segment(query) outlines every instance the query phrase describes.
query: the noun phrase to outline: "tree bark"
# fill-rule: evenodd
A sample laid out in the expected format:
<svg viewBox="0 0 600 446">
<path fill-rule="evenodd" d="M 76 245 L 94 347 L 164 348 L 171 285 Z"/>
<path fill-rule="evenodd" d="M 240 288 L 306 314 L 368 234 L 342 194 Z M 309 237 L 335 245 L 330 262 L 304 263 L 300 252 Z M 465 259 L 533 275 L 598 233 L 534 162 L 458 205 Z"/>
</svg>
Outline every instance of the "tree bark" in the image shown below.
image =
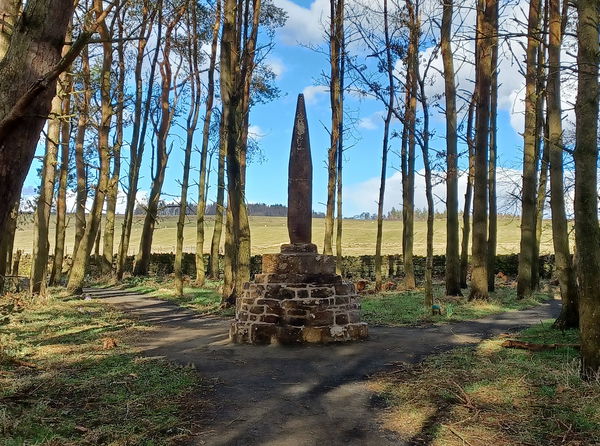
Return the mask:
<svg viewBox="0 0 600 446">
<path fill-rule="evenodd" d="M 62 272 L 66 234 L 66 203 L 67 185 L 70 155 L 71 117 L 70 119 L 71 109 L 72 79 L 71 75 L 67 75 L 65 80 L 65 86 L 61 88 L 63 93 L 62 102 L 60 139 L 61 153 L 61 166 L 59 176 L 59 182 L 57 195 L 56 216 L 55 246 L 53 264 L 49 280 L 51 286 L 60 282 L 62 277 Z"/>
<path fill-rule="evenodd" d="M 374 263 L 375 263 L 375 290 L 380 292 L 382 283 L 381 258 L 381 252 L 383 232 L 383 216 L 387 166 L 387 161 L 389 149 L 389 133 L 391 120 L 393 115 L 395 86 L 394 85 L 394 68 L 391 50 L 388 10 L 388 1 L 384 0 L 383 5 L 384 38 L 386 70 L 388 79 L 388 83 L 387 87 L 389 94 L 387 105 L 387 110 L 384 122 L 384 129 L 382 147 L 382 160 L 378 204 L 377 225 L 376 248 Z"/>
<path fill-rule="evenodd" d="M 446 295 L 461 296 L 460 279 L 459 236 L 458 201 L 458 176 L 457 125 L 456 90 L 453 53 L 451 42 L 451 35 L 453 15 L 453 0 L 444 0 L 441 30 L 441 49 L 443 61 L 444 72 L 446 115 L 446 205 L 447 216 L 446 225 L 446 252 L 445 281 Z"/>
<path fill-rule="evenodd" d="M 488 154 L 490 111 L 490 92 L 492 73 L 492 41 L 494 33 L 493 17 L 497 0 L 479 0 L 478 5 L 477 36 L 476 40 L 477 52 L 477 59 L 476 96 L 477 100 L 476 111 L 476 133 L 475 146 L 473 204 L 472 268 L 471 285 L 469 299 L 485 299 L 489 298 L 488 289 L 487 256 L 488 217 L 487 206 L 488 196 L 487 192 L 488 176 Z"/>
<path fill-rule="evenodd" d="M 99 230 L 101 218 L 108 186 L 110 165 L 109 144 L 109 135 L 112 115 L 110 70 L 112 61 L 112 48 L 111 43 L 108 39 L 103 45 L 100 93 L 101 99 L 101 116 L 98 128 L 98 148 L 100 163 L 97 186 L 92 207 L 87 219 L 85 233 L 74 256 L 67 286 L 68 292 L 81 294 L 86 269 L 89 261 L 89 257 Z M 98 17 L 104 12 L 102 0 L 94 0 L 95 15 Z M 107 25 L 103 22 L 100 26 L 100 33 L 105 36 L 109 35 Z"/>
<path fill-rule="evenodd" d="M 497 207 L 496 184 L 497 146 L 497 113 L 498 91 L 498 31 L 499 33 L 498 24 L 498 2 L 496 2 L 494 7 L 493 16 L 492 57 L 491 55 L 492 73 L 490 92 L 490 114 L 489 159 L 488 194 L 489 210 L 489 222 L 487 248 L 487 260 L 488 290 L 492 293 L 495 289 L 495 268 L 497 248 Z"/>
<path fill-rule="evenodd" d="M 473 131 L 473 118 L 475 107 L 475 95 L 472 96 L 468 111 L 466 136 L 468 149 L 468 163 L 467 180 L 463 213 L 463 222 L 461 246 L 460 267 L 460 284 L 461 288 L 467 288 L 467 281 L 469 261 L 468 255 L 471 223 L 471 209 L 473 190 L 474 170 L 475 144 L 472 133 Z"/>
<path fill-rule="evenodd" d="M 136 55 L 136 62 L 134 72 L 135 86 L 134 115 L 130 148 L 130 155 L 128 177 L 128 187 L 126 201 L 126 207 L 122 227 L 117 259 L 116 276 L 118 281 L 123 278 L 125 262 L 128 253 L 139 181 L 139 171 L 145 147 L 145 141 L 152 97 L 155 73 L 159 54 L 157 47 L 151 61 L 145 101 L 143 97 L 143 88 L 144 82 L 143 71 L 146 47 L 152 31 L 155 16 L 158 15 L 156 35 L 159 42 L 162 38 L 162 2 L 159 1 L 155 10 L 151 9 L 149 2 L 145 2 L 142 9 L 142 15 Z"/>
<path fill-rule="evenodd" d="M 29 0 L 25 6 L 24 10 L 15 27 L 5 56 L 0 63 L 0 167 L 0 188 L 3 192 L 3 199 L 0 203 L 0 228 L 3 228 L 21 189 L 34 155 L 37 142 L 49 112 L 52 99 L 55 95 L 57 71 L 66 32 L 74 7 L 73 0 Z M 28 94 L 33 88 L 35 95 Z M 52 74 L 42 78 L 47 72 Z"/>
<path fill-rule="evenodd" d="M 518 298 L 527 298 L 533 293 L 533 281 L 532 272 L 535 248 L 536 198 L 537 171 L 536 166 L 536 142 L 537 136 L 536 115 L 537 93 L 536 88 L 537 64 L 540 30 L 540 14 L 541 4 L 540 0 L 531 0 L 529 4 L 528 33 L 526 56 L 525 118 L 523 158 L 523 173 L 521 227 L 521 238 L 519 256 L 517 291 Z"/>
<path fill-rule="evenodd" d="M 417 13 L 412 0 L 406 0 L 409 19 L 409 42 L 407 56 L 407 77 L 406 86 L 407 90 L 405 120 L 407 144 L 408 152 L 403 170 L 403 246 L 404 278 L 404 286 L 408 289 L 414 289 L 416 285 L 413 260 L 414 234 L 414 193 L 415 171 L 416 127 L 417 82 L 416 75 L 418 60 L 419 28 Z"/>
<path fill-rule="evenodd" d="M 223 135 L 223 122 L 221 117 L 219 133 L 219 147 L 218 162 L 216 211 L 212 237 L 211 242 L 210 258 L 209 263 L 209 277 L 214 280 L 219 280 L 219 257 L 222 234 L 224 213 L 225 209 L 224 205 L 225 187 L 225 168 L 226 146 Z"/>
<path fill-rule="evenodd" d="M 568 222 L 565 208 L 564 189 L 564 171 L 561 110 L 561 101 L 560 56 L 563 33 L 560 0 L 549 0 L 549 19 L 548 74 L 546 91 L 547 101 L 548 142 L 550 170 L 550 202 L 552 213 L 552 229 L 556 271 L 560 288 L 562 303 L 561 313 L 553 325 L 559 329 L 577 328 L 579 323 L 577 282 L 569 245 Z"/>
<path fill-rule="evenodd" d="M 598 79 L 600 60 L 599 33 L 599 12 L 597 0 L 579 0 L 577 4 L 578 18 L 577 36 L 578 40 L 577 66 L 578 70 L 578 91 L 575 107 L 576 119 L 575 176 L 575 232 L 578 261 L 579 297 L 579 307 L 581 346 L 582 374 L 584 378 L 594 379 L 600 371 L 600 249 L 600 233 L 598 221 L 597 167 L 598 159 L 598 104 L 599 96 Z"/>
<path fill-rule="evenodd" d="M 10 44 L 10 40 L 13 33 L 15 25 L 19 17 L 22 4 L 22 0 L 0 0 L 0 60 L 4 57 Z"/>
<path fill-rule="evenodd" d="M 206 109 L 203 126 L 203 135 L 200 166 L 200 175 L 198 188 L 198 192 L 196 248 L 196 283 L 200 286 L 204 285 L 205 279 L 204 244 L 205 236 L 205 225 L 207 170 L 207 162 L 210 132 L 214 98 L 215 86 L 214 76 L 215 72 L 219 33 L 221 25 L 221 1 L 217 0 L 215 10 L 215 18 L 212 37 L 210 58 L 208 74 Z M 216 249 L 216 275 L 214 272 L 214 266 L 211 259 L 211 267 L 208 272 L 213 278 L 217 278 L 218 274 L 218 249 L 220 242 L 220 232 L 219 234 Z M 217 230 L 217 217 L 220 211 L 219 231 L 222 226 L 222 207 L 223 193 L 220 189 L 217 194 L 221 193 L 221 209 L 217 209 L 217 215 L 215 218 L 215 228 L 213 234 L 213 239 Z M 224 170 L 223 164 L 223 173 L 221 171 L 221 154 L 219 154 L 219 180 L 221 180 Z M 211 257 L 213 254 L 211 245 Z"/>
</svg>

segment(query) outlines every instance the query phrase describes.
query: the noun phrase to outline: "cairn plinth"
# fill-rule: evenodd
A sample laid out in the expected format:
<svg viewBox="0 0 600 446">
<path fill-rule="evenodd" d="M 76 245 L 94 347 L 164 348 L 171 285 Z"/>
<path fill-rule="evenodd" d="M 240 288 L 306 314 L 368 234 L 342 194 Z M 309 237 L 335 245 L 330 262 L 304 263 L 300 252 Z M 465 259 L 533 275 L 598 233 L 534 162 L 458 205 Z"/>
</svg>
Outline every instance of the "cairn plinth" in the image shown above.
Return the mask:
<svg viewBox="0 0 600 446">
<path fill-rule="evenodd" d="M 353 283 L 345 282 L 336 272 L 335 258 L 318 254 L 316 245 L 311 243 L 312 221 L 312 170 L 308 126 L 303 96 L 299 94 L 290 155 L 288 189 L 288 230 L 291 243 L 281 246 L 281 253 L 262 255 L 262 274 L 256 275 L 254 282 L 246 283 L 242 295 L 236 302 L 236 317 L 230 328 L 230 338 L 234 343 L 268 344 L 325 343 L 366 339 L 368 335 L 367 323 L 360 323 L 360 305 Z"/>
<path fill-rule="evenodd" d="M 365 339 L 368 335 L 367 323 L 360 323 L 360 304 L 353 284 L 343 281 L 341 276 L 335 274 L 335 261 L 333 257 L 305 251 L 293 252 L 288 245 L 283 245 L 281 253 L 264 255 L 262 274 L 256 275 L 254 282 L 246 283 L 242 296 L 236 303 L 236 318 L 230 329 L 231 340 L 236 343 L 265 344 L 279 343 L 284 344 L 311 343 L 324 343 Z"/>
</svg>

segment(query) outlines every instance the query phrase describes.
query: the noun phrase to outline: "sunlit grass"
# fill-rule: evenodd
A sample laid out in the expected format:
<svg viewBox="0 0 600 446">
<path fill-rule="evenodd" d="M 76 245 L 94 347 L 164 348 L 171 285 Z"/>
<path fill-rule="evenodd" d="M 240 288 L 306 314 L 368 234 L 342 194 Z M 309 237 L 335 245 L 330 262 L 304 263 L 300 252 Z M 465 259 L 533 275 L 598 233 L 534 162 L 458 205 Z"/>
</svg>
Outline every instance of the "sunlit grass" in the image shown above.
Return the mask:
<svg viewBox="0 0 600 446">
<path fill-rule="evenodd" d="M 515 289 L 511 287 L 497 287 L 496 292 L 492 293 L 488 301 L 469 301 L 465 298 L 460 299 L 446 298 L 443 286 L 438 284 L 434 288 L 434 301 L 442 307 L 442 315 L 432 315 L 430 310 L 424 306 L 424 293 L 422 289 L 399 292 L 387 292 L 375 295 L 367 295 L 361 298 L 362 314 L 363 320 L 373 325 L 410 325 L 426 323 L 440 323 L 476 319 L 507 311 L 517 311 L 537 305 L 552 297 L 546 293 L 535 293 L 532 297 L 525 299 L 517 299 Z"/>
<path fill-rule="evenodd" d="M 53 443 L 59 444 L 160 444 L 180 433 L 179 428 L 190 424 L 183 408 L 188 393 L 200 388 L 200 381 L 194 370 L 175 366 L 163 360 L 141 357 L 130 344 L 137 336 L 141 336 L 151 328 L 136 324 L 105 304 L 89 301 L 50 298 L 42 301 L 29 302 L 23 307 L 9 310 L 3 305 L 5 317 L 0 325 L 0 439 L 0 444 L 13 445 Z M 116 348 L 104 349 L 104 341 L 107 337 L 116 342 Z M 200 395 L 196 395 L 198 406 L 202 405 Z"/>
<path fill-rule="evenodd" d="M 420 365 L 383 374 L 370 382 L 370 388 L 375 392 L 382 407 L 380 418 L 384 428 L 394 431 L 411 444 L 456 445 L 469 444 L 475 446 L 493 445 L 600 444 L 600 382 L 585 382 L 580 379 L 578 352 L 568 347 L 537 353 L 500 347 L 503 337 L 485 342 L 476 347 L 459 348 L 427 359 Z M 578 343 L 578 334 L 576 330 L 558 331 L 551 328 L 552 321 L 546 321 L 515 336 L 520 339 L 538 343 Z"/>
</svg>

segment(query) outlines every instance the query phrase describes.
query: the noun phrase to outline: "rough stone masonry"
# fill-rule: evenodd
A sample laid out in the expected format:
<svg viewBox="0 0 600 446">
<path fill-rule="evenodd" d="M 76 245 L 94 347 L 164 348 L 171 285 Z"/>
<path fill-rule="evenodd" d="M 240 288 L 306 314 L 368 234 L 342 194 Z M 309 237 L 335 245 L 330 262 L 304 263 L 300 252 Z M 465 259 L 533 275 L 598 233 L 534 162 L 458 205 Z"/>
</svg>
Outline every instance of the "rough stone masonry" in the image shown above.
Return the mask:
<svg viewBox="0 0 600 446">
<path fill-rule="evenodd" d="M 243 293 L 236 303 L 236 317 L 231 326 L 230 337 L 234 343 L 267 344 L 324 343 L 365 339 L 368 335 L 367 323 L 360 322 L 360 304 L 353 284 L 342 280 L 335 272 L 335 261 L 333 257 L 318 254 L 316 245 L 311 242 L 312 222 L 312 166 L 308 126 L 303 95 L 299 94 L 293 132 L 289 166 L 288 195 L 288 228 L 290 243 L 282 245 L 280 254 L 263 255 L 262 274 L 256 275 L 254 282 L 245 284 Z"/>
</svg>

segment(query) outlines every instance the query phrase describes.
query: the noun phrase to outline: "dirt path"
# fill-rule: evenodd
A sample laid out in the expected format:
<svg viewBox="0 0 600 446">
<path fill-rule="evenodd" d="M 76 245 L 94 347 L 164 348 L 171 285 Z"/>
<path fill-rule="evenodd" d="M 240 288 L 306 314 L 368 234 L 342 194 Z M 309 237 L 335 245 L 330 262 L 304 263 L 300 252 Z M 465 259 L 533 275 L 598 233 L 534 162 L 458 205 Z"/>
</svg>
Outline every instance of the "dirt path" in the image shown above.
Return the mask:
<svg viewBox="0 0 600 446">
<path fill-rule="evenodd" d="M 117 290 L 85 290 L 94 297 L 119 306 L 144 322 L 156 326 L 156 330 L 140 341 L 140 346 L 148 356 L 162 356 L 182 364 L 193 363 L 204 377 L 216 380 L 214 399 L 217 405 L 216 416 L 206 424 L 206 430 L 197 438 L 195 445 L 249 445 L 292 446 L 343 445 L 380 446 L 401 444 L 394 435 L 381 429 L 377 423 L 371 394 L 366 387 L 365 378 L 397 362 L 416 363 L 427 355 L 461 345 L 473 344 L 500 333 L 525 327 L 556 316 L 560 309 L 560 301 L 554 301 L 525 311 L 505 313 L 479 320 L 425 328 L 397 327 L 371 327 L 369 341 L 339 345 L 283 347 L 279 346 L 242 346 L 228 344 L 228 321 L 221 318 L 204 317 L 171 303 Z"/>
</svg>

